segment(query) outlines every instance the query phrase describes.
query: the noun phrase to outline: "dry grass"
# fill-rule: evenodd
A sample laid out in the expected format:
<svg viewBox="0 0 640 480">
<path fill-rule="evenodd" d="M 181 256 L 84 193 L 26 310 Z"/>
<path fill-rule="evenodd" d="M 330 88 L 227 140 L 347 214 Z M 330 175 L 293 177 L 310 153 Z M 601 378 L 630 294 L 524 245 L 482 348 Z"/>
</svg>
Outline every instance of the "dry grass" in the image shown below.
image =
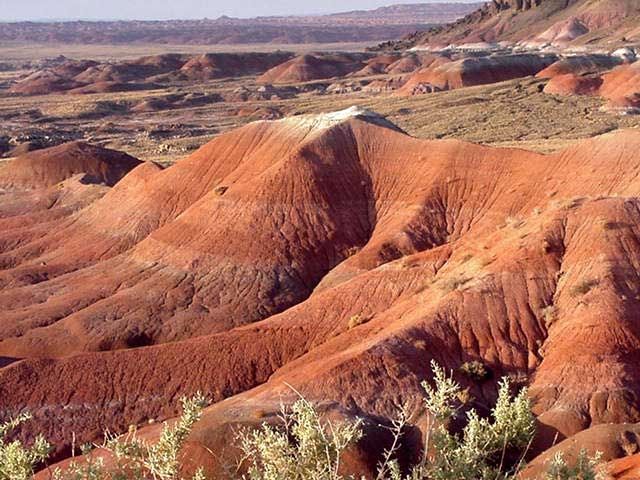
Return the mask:
<svg viewBox="0 0 640 480">
<path fill-rule="evenodd" d="M 585 295 L 589 292 L 594 288 L 600 284 L 599 280 L 595 279 L 591 279 L 589 280 L 585 280 L 572 287 L 570 293 L 572 297 L 576 297 Z"/>
</svg>

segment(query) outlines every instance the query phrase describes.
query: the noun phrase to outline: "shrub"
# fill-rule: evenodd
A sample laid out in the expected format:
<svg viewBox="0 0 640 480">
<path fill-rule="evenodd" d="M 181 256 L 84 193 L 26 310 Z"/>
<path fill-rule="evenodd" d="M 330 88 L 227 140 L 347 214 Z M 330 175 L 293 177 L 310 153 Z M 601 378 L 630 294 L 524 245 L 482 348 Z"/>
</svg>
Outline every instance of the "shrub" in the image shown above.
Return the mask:
<svg viewBox="0 0 640 480">
<path fill-rule="evenodd" d="M 581 296 L 586 294 L 594 288 L 599 285 L 599 280 L 595 279 L 585 280 L 576 285 L 572 288 L 570 293 L 574 297 Z"/>
<path fill-rule="evenodd" d="M 368 320 L 367 318 L 362 316 L 358 314 L 351 316 L 348 321 L 348 329 L 350 330 L 358 326 L 367 322 Z"/>
<path fill-rule="evenodd" d="M 519 464 L 510 464 L 506 459 L 507 450 L 516 449 L 521 464 L 523 452 L 531 441 L 536 427 L 525 388 L 515 397 L 511 398 L 509 381 L 505 378 L 500 384 L 498 399 L 490 419 L 482 418 L 473 410 L 468 411 L 466 425 L 460 435 L 449 432 L 449 423 L 459 415 L 462 405 L 459 399 L 463 390 L 438 364 L 432 363 L 435 385 L 423 384 L 426 394 L 423 402 L 433 419 L 426 435 L 425 453 L 422 461 L 412 469 L 408 476 L 403 477 L 396 457 L 408 416 L 404 408 L 392 423 L 393 441 L 379 465 L 376 480 L 470 480 L 503 478 L 516 471 Z M 340 456 L 348 446 L 358 441 L 362 437 L 361 422 L 338 425 L 322 421 L 313 406 L 302 398 L 294 404 L 290 411 L 282 414 L 284 427 L 280 429 L 267 425 L 241 437 L 243 451 L 249 466 L 248 480 L 300 480 L 304 479 L 341 480 L 339 469 Z"/>
<path fill-rule="evenodd" d="M 135 480 L 180 480 L 180 466 L 179 453 L 194 425 L 200 418 L 206 402 L 201 393 L 196 396 L 182 399 L 182 413 L 173 427 L 165 423 L 157 443 L 150 444 L 136 437 L 136 428 L 130 429 L 129 433 L 122 437 L 115 436 L 106 432 L 105 441 L 101 448 L 112 454 L 115 460 L 115 465 L 106 469 L 102 458 L 95 458 L 90 446 L 83 449 L 85 461 L 81 463 L 72 462 L 64 472 L 58 469 L 54 472 L 54 480 L 119 480 L 124 478 Z M 202 470 L 198 470 L 192 480 L 204 480 L 204 475 Z"/>
<path fill-rule="evenodd" d="M 424 382 L 425 397 L 423 402 L 431 417 L 425 437 L 424 453 L 420 462 L 412 468 L 407 476 L 403 476 L 396 455 L 401 447 L 401 439 L 409 416 L 403 408 L 391 425 L 393 440 L 378 466 L 376 480 L 503 480 L 515 478 L 534 435 L 535 423 L 525 387 L 514 398 L 510 392 L 510 381 L 506 378 L 499 383 L 498 398 L 489 418 L 482 418 L 472 409 L 466 412 L 466 421 L 460 433 L 451 432 L 452 420 L 460 417 L 464 403 L 460 400 L 464 391 L 443 368 L 432 362 L 434 386 Z M 260 429 L 241 433 L 239 439 L 247 474 L 241 478 L 249 480 L 348 480 L 339 472 L 342 453 L 362 438 L 362 421 L 335 423 L 324 419 L 312 404 L 302 397 L 288 409 L 283 407 L 281 428 L 265 424 Z M 173 427 L 165 423 L 158 442 L 149 443 L 137 438 L 135 428 L 121 438 L 107 434 L 102 447 L 113 455 L 114 461 L 107 469 L 102 458 L 96 457 L 90 446 L 83 449 L 84 459 L 82 463 L 72 462 L 67 469 L 54 471 L 53 480 L 179 480 L 181 467 L 179 454 L 196 421 L 200 419 L 205 402 L 201 394 L 189 399 L 182 399 L 182 414 Z M 37 438 L 32 447 L 26 448 L 18 441 L 6 442 L 6 434 L 31 417 L 26 414 L 0 426 L 0 480 L 29 480 L 33 474 L 35 466 L 46 459 L 51 446 L 41 437 Z M 561 454 L 556 454 L 548 465 L 546 480 L 596 480 L 600 478 L 597 468 L 600 456 L 590 457 L 582 450 L 574 466 L 568 466 Z M 204 470 L 199 469 L 191 480 L 205 480 Z"/>
<path fill-rule="evenodd" d="M 554 305 L 548 305 L 541 310 L 541 313 L 544 320 L 545 326 L 548 329 L 557 321 L 558 317 L 558 308 Z"/>
<path fill-rule="evenodd" d="M 601 454 L 597 453 L 594 457 L 589 457 L 584 449 L 579 452 L 575 465 L 572 467 L 568 466 L 561 452 L 556 453 L 549 463 L 546 474 L 546 480 L 596 480 L 604 478 L 603 473 L 598 471 L 598 465 L 601 459 Z"/>
<path fill-rule="evenodd" d="M 423 386 L 426 392 L 425 406 L 434 418 L 427 434 L 424 460 L 412 473 L 411 479 L 449 480 L 453 479 L 462 480 L 484 478 L 503 478 L 515 473 L 521 465 L 523 456 L 535 433 L 535 420 L 532 413 L 527 391 L 525 387 L 515 397 L 511 397 L 509 380 L 505 378 L 500 381 L 497 402 L 491 413 L 491 418 L 481 418 L 473 408 L 466 413 L 466 424 L 460 434 L 450 433 L 449 425 L 459 414 L 461 406 L 457 400 L 462 388 L 433 361 L 435 388 L 425 382 Z M 514 464 L 506 460 L 508 452 L 517 452 L 519 460 Z M 431 441 L 434 454 L 428 459 Z"/>
<path fill-rule="evenodd" d="M 485 365 L 481 362 L 477 360 L 466 362 L 461 365 L 459 370 L 465 375 L 471 379 L 478 382 L 482 382 L 490 377 L 490 372 Z"/>
<path fill-rule="evenodd" d="M 348 321 L 348 328 L 349 330 L 366 323 L 372 320 L 374 316 L 372 315 L 363 315 L 358 314 L 351 316 Z"/>
<path fill-rule="evenodd" d="M 362 437 L 361 420 L 351 423 L 335 424 L 329 421 L 322 421 L 318 412 L 310 402 L 302 398 L 293 404 L 290 410 L 283 409 L 281 417 L 284 425 L 281 429 L 265 424 L 259 429 L 240 435 L 241 448 L 244 453 L 244 458 L 248 465 L 247 480 L 339 480 L 343 478 L 339 473 L 340 457 L 344 450 Z"/>
<path fill-rule="evenodd" d="M 44 462 L 48 456 L 51 446 L 42 436 L 38 436 L 31 447 L 25 447 L 19 440 L 9 441 L 7 439 L 8 434 L 20 425 L 30 419 L 31 417 L 28 413 L 24 413 L 13 419 L 0 425 L 0 480 L 27 480 L 31 479 L 34 473 L 34 468 L 40 463 Z"/>
<path fill-rule="evenodd" d="M 447 278 L 443 279 L 439 285 L 440 289 L 446 293 L 451 292 L 455 290 L 459 290 L 473 279 L 469 277 L 461 276 L 459 277 Z"/>
</svg>

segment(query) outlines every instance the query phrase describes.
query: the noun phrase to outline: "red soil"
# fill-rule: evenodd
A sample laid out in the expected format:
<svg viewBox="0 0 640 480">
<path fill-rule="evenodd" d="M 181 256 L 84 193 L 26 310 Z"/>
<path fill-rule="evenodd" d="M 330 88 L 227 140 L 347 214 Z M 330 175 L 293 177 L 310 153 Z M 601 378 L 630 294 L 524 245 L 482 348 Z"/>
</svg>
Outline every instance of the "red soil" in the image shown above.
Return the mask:
<svg viewBox="0 0 640 480">
<path fill-rule="evenodd" d="M 603 82 L 599 76 L 579 76 L 572 74 L 566 74 L 553 77 L 544 88 L 544 92 L 549 94 L 564 95 L 571 95 L 575 94 L 580 95 L 597 95 Z"/>
<path fill-rule="evenodd" d="M 261 83 L 271 83 L 275 84 L 288 83 L 298 83 L 307 81 L 340 77 L 353 73 L 364 68 L 368 56 L 360 54 L 349 54 L 345 53 L 331 54 L 317 53 L 319 54 L 308 54 L 299 56 L 272 68 L 259 77 L 257 81 Z"/>
<path fill-rule="evenodd" d="M 455 89 L 470 86 L 494 83 L 511 79 L 535 75 L 555 61 L 555 57 L 534 55 L 506 55 L 463 59 L 456 61 L 451 61 L 443 57 L 435 61 L 428 68 L 420 70 L 411 76 L 403 87 L 398 90 L 398 95 L 412 95 L 426 92 Z M 433 88 L 423 88 L 430 86 Z"/>
<path fill-rule="evenodd" d="M 622 59 L 608 55 L 585 55 L 566 58 L 559 60 L 543 70 L 536 75 L 537 78 L 553 78 L 557 76 L 572 74 L 578 76 L 597 73 L 609 70 L 622 63 Z"/>
<path fill-rule="evenodd" d="M 98 438 L 104 428 L 122 432 L 130 424 L 174 415 L 178 396 L 202 390 L 218 403 L 211 407 L 192 438 L 200 445 L 220 449 L 222 432 L 240 418 L 274 410 L 290 384 L 309 398 L 336 401 L 347 414 L 390 415 L 405 400 L 418 398 L 432 358 L 453 370 L 470 359 L 479 359 L 492 370 L 494 379 L 510 373 L 528 381 L 544 435 L 538 448 L 544 449 L 557 432 L 561 440 L 593 425 L 640 421 L 640 375 L 636 367 L 640 350 L 638 273 L 640 133 L 628 130 L 592 139 L 553 155 L 480 146 L 457 141 L 428 141 L 411 138 L 374 114 L 344 113 L 255 123 L 216 138 L 191 156 L 162 171 L 151 163 L 137 167 L 98 200 L 71 214 L 40 223 L 25 212 L 26 223 L 1 228 L 0 357 L 23 358 L 0 369 L 0 394 L 3 410 L 29 409 L 35 418 L 22 434 L 41 431 L 62 449 L 75 431 L 79 442 Z M 479 383 L 457 374 L 482 409 L 495 398 L 495 380 Z M 360 316 L 360 326 L 349 326 L 354 315 Z"/>
<path fill-rule="evenodd" d="M 570 74 L 554 77 L 545 88 L 545 92 L 552 94 L 570 95 L 575 94 L 598 95 L 608 100 L 608 108 L 630 113 L 640 113 L 640 62 L 618 66 L 609 72 L 599 75 L 591 75 L 579 76 Z"/>
<path fill-rule="evenodd" d="M 101 183 L 112 187 L 127 173 L 142 162 L 123 153 L 94 146 L 81 142 L 72 142 L 50 148 L 28 153 L 0 166 L 0 188 L 9 189 L 31 189 L 52 186 L 77 174 L 84 174 L 82 180 L 86 183 Z"/>
</svg>

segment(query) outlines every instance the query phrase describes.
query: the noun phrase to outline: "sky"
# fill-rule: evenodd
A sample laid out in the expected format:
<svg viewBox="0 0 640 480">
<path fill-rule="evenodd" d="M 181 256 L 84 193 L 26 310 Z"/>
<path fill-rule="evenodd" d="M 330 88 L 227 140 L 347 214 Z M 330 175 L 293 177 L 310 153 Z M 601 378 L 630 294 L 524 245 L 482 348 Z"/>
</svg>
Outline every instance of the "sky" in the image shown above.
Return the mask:
<svg viewBox="0 0 640 480">
<path fill-rule="evenodd" d="M 396 3 L 433 3 L 437 0 L 321 0 L 314 2 L 302 0 L 0 0 L 0 21 L 39 20 L 71 20 L 75 19 L 98 20 L 129 19 L 147 20 L 216 18 L 222 15 L 237 17 L 249 17 L 271 15 L 293 15 L 323 13 L 332 13 L 358 9 L 369 9 Z M 439 0 L 460 3 L 468 2 L 473 0 Z"/>
</svg>

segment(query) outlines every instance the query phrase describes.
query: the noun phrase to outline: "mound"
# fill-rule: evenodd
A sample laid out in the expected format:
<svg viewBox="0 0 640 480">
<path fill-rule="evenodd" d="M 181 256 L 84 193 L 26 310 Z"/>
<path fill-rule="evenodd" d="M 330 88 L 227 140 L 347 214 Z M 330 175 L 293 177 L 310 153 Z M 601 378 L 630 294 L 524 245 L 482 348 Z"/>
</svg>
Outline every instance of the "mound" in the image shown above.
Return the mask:
<svg viewBox="0 0 640 480">
<path fill-rule="evenodd" d="M 573 56 L 559 60 L 543 70 L 536 75 L 537 78 L 553 78 L 557 76 L 571 74 L 577 76 L 592 74 L 609 70 L 619 65 L 623 62 L 622 58 L 616 56 L 604 55 L 584 55 L 582 56 Z"/>
<path fill-rule="evenodd" d="M 114 81 L 97 81 L 99 82 L 92 83 L 78 87 L 66 89 L 66 93 L 71 94 L 91 94 L 102 93 L 121 92 L 152 89 L 156 86 L 152 84 L 140 83 L 126 83 Z"/>
<path fill-rule="evenodd" d="M 12 93 L 27 95 L 32 95 L 49 94 L 55 92 L 63 91 L 76 88 L 81 84 L 50 70 L 44 70 L 35 72 L 12 86 L 9 90 Z"/>
<path fill-rule="evenodd" d="M 631 113 L 640 111 L 640 61 L 632 64 L 618 67 L 603 76 L 603 83 L 598 94 L 609 100 L 611 106 Z"/>
<path fill-rule="evenodd" d="M 5 189 L 31 189 L 52 186 L 79 173 L 83 175 L 82 181 L 86 183 L 96 183 L 112 186 L 116 183 L 127 173 L 142 162 L 123 153 L 94 146 L 81 142 L 72 142 L 57 146 L 28 153 L 0 166 L 0 186 Z"/>
<path fill-rule="evenodd" d="M 552 94 L 570 95 L 575 94 L 598 95 L 608 100 L 607 108 L 624 113 L 636 113 L 640 111 L 640 62 L 618 66 L 611 71 L 601 75 L 586 75 L 581 77 L 574 75 L 563 75 L 553 78 L 545 88 L 545 92 Z"/>
<path fill-rule="evenodd" d="M 189 157 L 164 170 L 147 163 L 136 168 L 99 199 L 66 220 L 53 222 L 17 245 L 24 227 L 1 228 L 0 356 L 23 359 L 0 368 L 0 393 L 4 410 L 29 409 L 35 418 L 22 434 L 42 431 L 62 450 L 69 441 L 64 432 L 75 431 L 79 442 L 94 439 L 105 427 L 122 432 L 128 425 L 173 415 L 177 397 L 200 389 L 215 401 L 195 438 L 205 447 L 215 447 L 220 431 L 242 411 L 273 411 L 282 399 L 291 398 L 290 384 L 309 398 L 335 401 L 346 413 L 373 417 L 393 415 L 398 405 L 418 396 L 432 359 L 455 371 L 481 411 L 496 397 L 495 379 L 507 373 L 530 385 L 534 406 L 548 438 L 569 437 L 590 426 L 640 421 L 639 337 L 637 333 L 639 248 L 640 134 L 627 130 L 591 139 L 553 155 L 475 145 L 457 141 L 426 141 L 409 137 L 379 115 L 354 109 L 335 113 L 254 123 L 220 136 Z M 458 368 L 466 361 L 480 360 L 493 374 L 481 382 L 464 376 Z"/>
<path fill-rule="evenodd" d="M 366 59 L 369 57 L 363 54 L 348 54 L 344 53 L 334 54 L 329 54 L 319 53 L 302 55 L 276 66 L 266 72 L 256 80 L 261 83 L 271 83 L 275 84 L 286 83 L 300 83 L 315 80 L 346 76 L 364 68 Z"/>
<path fill-rule="evenodd" d="M 274 53 L 216 54 L 206 54 L 192 58 L 180 70 L 180 76 L 189 80 L 205 80 L 229 77 L 235 77 L 261 74 L 274 67 L 292 58 L 293 54 L 286 52 L 276 52 Z"/>
<path fill-rule="evenodd" d="M 394 75 L 409 73 L 413 72 L 420 68 L 425 68 L 444 61 L 442 56 L 424 53 L 411 53 L 404 56 L 395 62 L 389 65 L 387 69 L 387 73 Z"/>
<path fill-rule="evenodd" d="M 557 58 L 553 56 L 525 55 L 505 55 L 501 56 L 494 56 L 462 59 L 457 61 L 437 60 L 429 67 L 414 73 L 398 91 L 398 95 L 412 95 L 436 91 L 456 89 L 470 86 L 494 83 L 511 79 L 534 75 L 553 63 Z"/>
<path fill-rule="evenodd" d="M 574 74 L 555 75 L 544 88 L 544 93 L 559 95 L 597 95 L 601 87 L 603 82 L 602 78 L 596 75 L 578 76 Z"/>
<path fill-rule="evenodd" d="M 353 73 L 352 75 L 357 76 L 366 76 L 382 74 L 387 73 L 389 66 L 395 63 L 400 59 L 399 55 L 389 54 L 374 57 L 366 62 L 365 67 L 358 71 Z"/>
<path fill-rule="evenodd" d="M 12 86 L 9 91 L 13 93 L 28 95 L 48 94 L 55 92 L 67 90 L 82 85 L 72 78 L 85 70 L 94 67 L 98 63 L 91 61 L 80 61 L 70 60 L 63 57 L 60 61 L 36 71 L 24 78 Z"/>
<path fill-rule="evenodd" d="M 206 54 L 197 56 L 174 54 L 150 56 L 114 63 L 101 63 L 85 61 L 80 62 L 65 60 L 58 65 L 39 70 L 21 80 L 11 87 L 10 92 L 26 95 L 45 94 L 59 92 L 67 92 L 72 94 L 103 93 L 156 88 L 156 82 L 185 81 L 193 82 L 221 78 L 260 74 L 273 67 L 291 58 L 292 54 L 280 51 L 273 53 Z"/>
</svg>

